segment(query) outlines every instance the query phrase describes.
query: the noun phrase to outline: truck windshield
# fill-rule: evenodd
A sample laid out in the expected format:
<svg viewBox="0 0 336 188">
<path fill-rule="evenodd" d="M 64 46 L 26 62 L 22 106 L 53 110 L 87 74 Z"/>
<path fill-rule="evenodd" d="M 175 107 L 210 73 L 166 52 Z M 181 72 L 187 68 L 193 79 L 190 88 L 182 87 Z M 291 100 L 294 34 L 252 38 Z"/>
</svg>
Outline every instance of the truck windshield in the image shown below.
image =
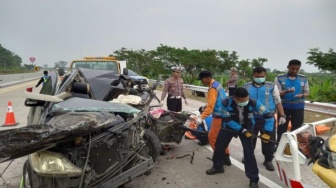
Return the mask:
<svg viewBox="0 0 336 188">
<path fill-rule="evenodd" d="M 117 63 L 116 61 L 74 61 L 72 64 L 71 68 L 73 69 L 76 68 L 84 68 L 96 70 L 108 70 L 116 72 L 118 72 L 118 68 Z"/>
</svg>

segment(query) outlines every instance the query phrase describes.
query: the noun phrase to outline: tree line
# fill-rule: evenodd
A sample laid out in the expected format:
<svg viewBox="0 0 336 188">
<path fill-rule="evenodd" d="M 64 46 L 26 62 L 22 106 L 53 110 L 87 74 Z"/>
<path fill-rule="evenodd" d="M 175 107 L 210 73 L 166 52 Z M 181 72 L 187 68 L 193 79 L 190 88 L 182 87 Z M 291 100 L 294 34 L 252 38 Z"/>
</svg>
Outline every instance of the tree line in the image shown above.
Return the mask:
<svg viewBox="0 0 336 188">
<path fill-rule="evenodd" d="M 239 70 L 240 78 L 247 81 L 251 78 L 253 68 L 257 66 L 264 66 L 264 63 L 268 61 L 267 58 L 261 57 L 250 59 L 239 59 L 239 56 L 236 51 L 221 50 L 209 49 L 205 50 L 181 48 L 177 48 L 161 44 L 154 50 L 147 50 L 143 49 L 139 50 L 135 50 L 124 48 L 115 51 L 109 56 L 115 56 L 119 60 L 126 60 L 128 68 L 138 73 L 138 74 L 146 76 L 150 78 L 156 78 L 162 75 L 171 75 L 171 67 L 181 67 L 183 71 L 182 77 L 186 83 L 191 84 L 197 80 L 198 74 L 200 71 L 205 69 L 214 73 L 214 75 L 221 75 L 226 74 L 231 67 L 237 67 Z M 336 73 L 336 53 L 331 49 L 326 53 L 321 52 L 318 48 L 314 48 L 307 52 L 309 55 L 306 62 L 319 68 L 321 72 L 326 72 Z M 268 69 L 268 71 L 277 74 L 281 73 L 282 71 L 276 69 L 272 70 Z"/>
<path fill-rule="evenodd" d="M 233 51 L 208 49 L 204 50 L 181 48 L 177 48 L 161 44 L 161 45 L 154 50 L 150 50 L 148 51 L 143 49 L 139 50 L 135 50 L 124 48 L 115 51 L 109 56 L 114 56 L 119 60 L 127 60 L 127 67 L 141 75 L 151 78 L 156 78 L 162 75 L 170 75 L 172 67 L 180 67 L 184 70 L 182 76 L 186 83 L 193 83 L 198 77 L 198 73 L 202 70 L 206 69 L 213 72 L 216 75 L 223 74 L 223 70 L 228 70 L 232 67 L 239 67 L 243 77 L 252 71 L 248 67 L 262 66 L 268 60 L 265 58 L 257 58 L 250 60 L 248 59 L 240 60 L 237 52 Z"/>
<path fill-rule="evenodd" d="M 21 57 L 16 54 L 5 48 L 0 44 L 0 71 L 4 72 L 9 71 L 17 70 L 21 70 L 22 68 L 21 63 L 22 65 L 22 61 Z"/>
</svg>

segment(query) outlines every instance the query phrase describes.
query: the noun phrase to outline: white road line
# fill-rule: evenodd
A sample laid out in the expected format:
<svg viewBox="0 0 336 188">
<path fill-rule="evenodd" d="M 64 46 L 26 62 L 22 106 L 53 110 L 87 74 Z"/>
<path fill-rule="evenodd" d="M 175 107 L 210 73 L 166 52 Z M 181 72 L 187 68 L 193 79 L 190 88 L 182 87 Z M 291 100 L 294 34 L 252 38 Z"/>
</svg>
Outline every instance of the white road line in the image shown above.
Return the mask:
<svg viewBox="0 0 336 188">
<path fill-rule="evenodd" d="M 267 186 L 271 187 L 272 188 L 281 188 L 283 187 L 279 185 L 267 178 L 259 173 L 259 176 L 260 180 L 258 180 Z M 243 171 L 244 171 L 244 165 L 240 162 L 231 157 L 230 156 L 231 162 L 232 164 L 237 167 Z M 212 152 L 214 151 L 212 150 L 211 146 L 208 145 L 204 147 L 206 147 L 206 148 Z"/>
</svg>

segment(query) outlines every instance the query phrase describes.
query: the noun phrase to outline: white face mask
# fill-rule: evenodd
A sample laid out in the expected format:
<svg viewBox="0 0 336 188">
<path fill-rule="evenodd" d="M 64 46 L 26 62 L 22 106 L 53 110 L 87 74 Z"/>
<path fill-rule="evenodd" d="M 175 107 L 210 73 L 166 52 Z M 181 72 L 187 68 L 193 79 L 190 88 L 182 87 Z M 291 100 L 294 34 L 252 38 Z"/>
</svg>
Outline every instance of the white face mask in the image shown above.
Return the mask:
<svg viewBox="0 0 336 188">
<path fill-rule="evenodd" d="M 252 78 L 255 80 L 253 81 L 259 84 L 264 83 L 266 78 L 264 77 L 262 78 Z"/>
<path fill-rule="evenodd" d="M 249 100 L 246 101 L 241 103 L 239 103 L 237 102 L 238 105 L 242 107 L 246 106 L 248 104 Z"/>
</svg>

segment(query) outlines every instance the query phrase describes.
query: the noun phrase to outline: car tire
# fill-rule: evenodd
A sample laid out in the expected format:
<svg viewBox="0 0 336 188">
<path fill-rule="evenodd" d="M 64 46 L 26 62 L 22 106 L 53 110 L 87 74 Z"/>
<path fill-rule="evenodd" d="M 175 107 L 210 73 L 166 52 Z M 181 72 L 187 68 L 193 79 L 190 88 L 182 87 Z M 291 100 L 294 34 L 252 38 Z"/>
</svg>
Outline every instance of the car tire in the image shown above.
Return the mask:
<svg viewBox="0 0 336 188">
<path fill-rule="evenodd" d="M 145 129 L 145 132 L 143 137 L 146 142 L 146 146 L 143 148 L 141 149 L 144 150 L 146 149 L 150 151 L 148 152 L 144 152 L 143 154 L 148 156 L 149 155 L 151 156 L 154 162 L 157 160 L 160 155 L 161 148 L 161 144 L 159 139 L 157 135 L 153 132 L 147 129 Z"/>
<path fill-rule="evenodd" d="M 29 172 L 30 172 L 30 165 L 28 160 L 26 160 L 23 166 L 23 173 L 21 181 L 21 186 L 19 187 L 26 188 L 32 188 L 31 176 Z"/>
</svg>

